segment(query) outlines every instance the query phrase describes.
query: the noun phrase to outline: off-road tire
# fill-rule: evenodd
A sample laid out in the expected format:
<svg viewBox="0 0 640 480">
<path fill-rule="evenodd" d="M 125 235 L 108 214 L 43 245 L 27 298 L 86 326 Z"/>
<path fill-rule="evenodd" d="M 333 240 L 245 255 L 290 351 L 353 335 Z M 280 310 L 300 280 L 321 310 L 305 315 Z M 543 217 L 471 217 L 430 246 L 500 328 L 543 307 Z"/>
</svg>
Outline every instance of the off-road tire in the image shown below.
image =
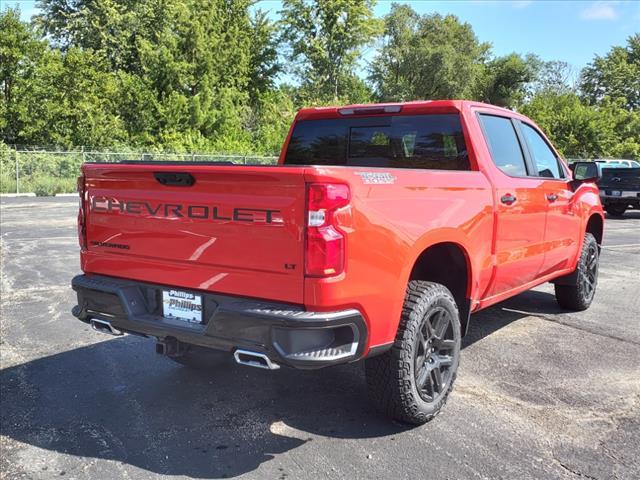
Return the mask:
<svg viewBox="0 0 640 480">
<path fill-rule="evenodd" d="M 584 239 L 580 257 L 576 268 L 577 278 L 577 283 L 574 285 L 555 285 L 555 294 L 558 304 L 565 309 L 576 311 L 582 311 L 587 309 L 593 301 L 597 285 L 599 254 L 599 248 L 595 237 L 590 233 L 586 233 Z"/>
<path fill-rule="evenodd" d="M 395 341 L 391 349 L 380 355 L 366 360 L 365 365 L 366 378 L 370 397 L 376 408 L 390 417 L 401 422 L 419 425 L 430 421 L 440 412 L 446 401 L 454 383 L 459 362 L 461 338 L 459 312 L 455 301 L 450 291 L 441 284 L 423 281 L 411 281 L 408 286 Z M 446 383 L 440 378 L 442 386 L 440 393 L 436 397 L 434 389 L 432 401 L 427 401 L 419 390 L 416 374 L 422 371 L 418 364 L 418 353 L 424 346 L 423 328 L 435 314 L 444 315 L 443 310 L 451 318 L 444 336 L 451 348 L 441 350 L 450 352 L 451 364 L 446 371 L 447 375 Z M 432 345 L 439 345 L 444 341 L 434 341 Z M 429 382 L 433 379 L 429 372 Z M 434 355 L 440 359 L 445 356 Z"/>
<path fill-rule="evenodd" d="M 622 217 L 626 211 L 627 209 L 627 205 L 613 204 L 605 206 L 605 209 L 608 214 L 614 217 Z"/>
</svg>

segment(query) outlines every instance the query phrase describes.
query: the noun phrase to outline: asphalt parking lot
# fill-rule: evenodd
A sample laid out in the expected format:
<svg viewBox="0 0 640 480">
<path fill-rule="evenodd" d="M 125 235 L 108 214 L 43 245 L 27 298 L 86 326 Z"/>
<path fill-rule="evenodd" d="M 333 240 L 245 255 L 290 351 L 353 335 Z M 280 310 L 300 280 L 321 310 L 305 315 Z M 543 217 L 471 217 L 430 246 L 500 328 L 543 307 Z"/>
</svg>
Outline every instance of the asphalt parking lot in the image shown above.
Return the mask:
<svg viewBox="0 0 640 480">
<path fill-rule="evenodd" d="M 442 414 L 424 427 L 408 428 L 379 417 L 367 400 L 361 363 L 310 372 L 285 369 L 269 372 L 236 365 L 226 356 L 214 371 L 191 371 L 155 354 L 153 340 L 130 336 L 115 338 L 94 332 L 69 314 L 75 300 L 68 283 L 79 270 L 75 220 L 77 199 L 1 199 L 2 311 L 0 329 L 1 478 L 148 479 L 163 477 L 293 479 L 320 478 L 516 478 L 640 479 L 640 212 L 628 213 L 624 219 L 607 219 L 598 291 L 592 308 L 584 313 L 568 313 L 558 308 L 548 284 L 473 316 L 471 334 L 464 339 L 462 361 L 455 389 Z"/>
</svg>

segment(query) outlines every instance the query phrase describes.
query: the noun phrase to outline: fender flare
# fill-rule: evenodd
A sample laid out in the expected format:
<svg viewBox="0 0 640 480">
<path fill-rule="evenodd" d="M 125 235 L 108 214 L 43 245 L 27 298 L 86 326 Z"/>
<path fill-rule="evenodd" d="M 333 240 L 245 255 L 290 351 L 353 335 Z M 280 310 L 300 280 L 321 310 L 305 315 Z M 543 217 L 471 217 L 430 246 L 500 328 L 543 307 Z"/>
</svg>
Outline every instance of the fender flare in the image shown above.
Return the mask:
<svg viewBox="0 0 640 480">
<path fill-rule="evenodd" d="M 440 244 L 452 244 L 461 250 L 466 262 L 466 267 L 468 276 L 465 296 L 464 300 L 457 299 L 458 307 L 460 315 L 461 331 L 462 336 L 466 335 L 469 327 L 473 294 L 477 288 L 477 280 L 474 275 L 479 271 L 478 266 L 474 265 L 473 258 L 470 253 L 469 238 L 458 229 L 449 227 L 445 227 L 434 230 L 431 230 L 418 239 L 414 244 L 410 255 L 411 261 L 407 263 L 402 273 L 402 277 L 404 281 L 401 285 L 407 285 L 409 281 L 411 273 L 421 255 L 430 248 Z"/>
<path fill-rule="evenodd" d="M 575 260 L 573 272 L 551 280 L 553 284 L 562 285 L 567 285 L 571 286 L 578 284 L 578 273 L 577 269 L 578 265 L 578 260 L 580 257 L 584 243 L 584 236 L 587 232 L 587 228 L 589 221 L 594 215 L 599 217 L 602 223 L 602 233 L 604 236 L 604 216 L 600 207 L 596 205 L 590 207 L 587 214 L 583 215 L 583 220 L 581 223 L 581 236 L 579 240 L 579 246 Z M 599 244 L 597 249 L 601 250 L 601 245 Z"/>
</svg>

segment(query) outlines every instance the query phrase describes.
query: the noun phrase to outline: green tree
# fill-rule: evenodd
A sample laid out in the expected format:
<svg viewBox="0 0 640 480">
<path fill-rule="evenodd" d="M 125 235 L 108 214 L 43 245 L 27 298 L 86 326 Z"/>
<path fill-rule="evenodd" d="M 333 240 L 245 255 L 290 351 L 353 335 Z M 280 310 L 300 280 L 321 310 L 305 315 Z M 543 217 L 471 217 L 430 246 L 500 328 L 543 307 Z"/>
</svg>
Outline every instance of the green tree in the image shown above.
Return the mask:
<svg viewBox="0 0 640 480">
<path fill-rule="evenodd" d="M 561 153 L 570 158 L 601 158 L 605 157 L 628 158 L 640 158 L 640 112 L 628 112 L 620 103 L 607 102 L 597 107 L 586 105 L 576 93 L 559 94 L 551 92 L 540 92 L 521 108 L 522 113 L 533 119 L 546 133 Z"/>
<path fill-rule="evenodd" d="M 37 20 L 42 30 L 63 52 L 74 48 L 93 53 L 100 67 L 119 81 L 118 116 L 123 121 L 132 141 L 139 144 L 156 145 L 172 149 L 198 149 L 246 146 L 251 144 L 251 132 L 246 131 L 245 126 L 249 113 L 249 101 L 273 86 L 273 80 L 278 71 L 274 24 L 259 12 L 252 18 L 249 13 L 250 0 L 84 0 L 41 0 L 42 13 Z M 233 142 L 221 139 L 235 137 Z"/>
<path fill-rule="evenodd" d="M 51 145 L 104 145 L 126 140 L 126 136 L 116 111 L 117 85 L 112 74 L 105 72 L 103 58 L 92 51 L 70 47 L 64 52 L 49 47 L 46 42 L 39 39 L 27 23 L 19 20 L 19 10 L 8 9 L 0 14 L 0 70 L 3 100 L 0 107 L 0 126 L 3 141 L 7 143 Z"/>
<path fill-rule="evenodd" d="M 138 2 L 131 0 L 38 0 L 38 6 L 40 13 L 33 18 L 35 24 L 43 35 L 51 39 L 53 46 L 65 51 L 72 47 L 91 49 L 105 56 L 113 68 L 124 68 L 135 56 L 136 39 L 139 35 L 146 36 L 144 14 L 149 1 Z M 155 17 L 155 25 L 148 24 L 147 27 L 162 26 L 161 19 Z M 155 12 L 170 13 L 168 8 L 158 8 Z"/>
<path fill-rule="evenodd" d="M 255 102 L 260 95 L 274 89 L 276 77 L 282 72 L 283 68 L 278 52 L 279 44 L 279 36 L 278 25 L 269 19 L 266 12 L 259 10 L 252 15 L 251 19 L 250 66 L 250 75 L 248 84 L 248 88 L 252 101 Z"/>
<path fill-rule="evenodd" d="M 604 154 L 605 150 L 604 146 L 613 136 L 613 132 L 608 128 L 602 131 L 599 127 L 597 111 L 583 104 L 577 94 L 566 94 L 558 95 L 551 93 L 544 92 L 537 95 L 528 103 L 522 107 L 521 113 L 530 117 L 540 126 L 556 147 L 565 157 L 590 158 L 598 157 Z"/>
<path fill-rule="evenodd" d="M 571 66 L 567 62 L 561 61 L 544 61 L 535 55 L 530 54 L 526 57 L 534 73 L 535 78 L 528 86 L 528 90 L 527 94 L 531 96 L 543 92 L 561 94 L 575 92 L 575 88 L 572 80 L 573 74 Z"/>
<path fill-rule="evenodd" d="M 354 85 L 362 96 L 361 86 L 355 78 L 355 72 L 363 47 L 370 44 L 379 31 L 379 23 L 373 15 L 374 0 L 284 0 L 283 9 L 280 13 L 283 32 L 283 41 L 290 47 L 287 57 L 291 64 L 291 72 L 300 80 L 302 97 L 312 101 L 336 101 L 341 98 L 350 99 L 352 93 L 350 89 Z"/>
<path fill-rule="evenodd" d="M 212 138 L 234 125 L 238 132 L 242 134 L 241 110 L 248 99 L 247 88 L 250 72 L 250 59 L 249 55 L 250 39 L 248 8 L 249 1 L 195 0 L 188 5 L 177 4 L 173 21 L 156 34 L 158 39 L 140 39 L 139 54 L 143 75 L 155 95 L 161 119 L 158 135 L 171 143 L 183 137 L 200 145 L 200 137 Z"/>
<path fill-rule="evenodd" d="M 41 145 L 59 145 L 68 147 L 83 145 L 101 147 L 128 142 L 128 137 L 117 111 L 118 83 L 115 75 L 105 71 L 102 58 L 91 51 L 71 47 L 64 52 L 57 50 L 48 49 L 40 59 L 33 79 L 25 90 L 24 100 L 30 119 L 21 132 L 22 143 Z"/>
<path fill-rule="evenodd" d="M 596 56 L 593 61 L 581 72 L 580 86 L 583 96 L 590 104 L 596 105 L 608 98 L 613 101 L 621 101 L 624 107 L 629 110 L 637 110 L 640 106 L 640 32 L 628 38 L 626 47 L 615 46 L 604 56 Z"/>
<path fill-rule="evenodd" d="M 504 107 L 514 107 L 522 103 L 525 97 L 527 86 L 535 79 L 537 64 L 530 58 L 524 58 L 517 54 L 513 53 L 506 56 L 496 58 L 488 61 L 480 71 L 477 80 L 478 91 L 474 97 L 485 102 Z"/>
<path fill-rule="evenodd" d="M 9 144 L 21 143 L 23 139 L 22 132 L 25 127 L 31 120 L 25 104 L 25 94 L 34 80 L 38 63 L 46 48 L 46 43 L 38 39 L 29 24 L 20 20 L 20 10 L 10 8 L 0 12 L 0 133 L 1 140 Z"/>
<path fill-rule="evenodd" d="M 385 101 L 398 101 L 422 99 L 472 98 L 478 89 L 478 80 L 483 71 L 483 63 L 487 58 L 490 45 L 478 41 L 469 23 L 462 23 L 453 15 L 444 16 L 437 14 L 419 15 L 410 7 L 406 5 L 393 4 L 391 11 L 384 19 L 385 27 L 381 48 L 376 56 L 370 69 L 370 79 L 373 83 L 378 98 Z"/>
<path fill-rule="evenodd" d="M 260 93 L 253 105 L 246 126 L 249 131 L 254 132 L 252 140 L 253 152 L 263 155 L 275 155 L 279 153 L 295 115 L 296 111 L 293 101 L 294 93 L 286 87 L 277 88 Z"/>
<path fill-rule="evenodd" d="M 628 110 L 626 104 L 620 99 L 616 101 L 606 101 L 602 103 L 596 108 L 602 119 L 603 128 L 609 126 L 613 129 L 615 136 L 606 151 L 606 156 L 616 158 L 640 159 L 640 110 Z"/>
<path fill-rule="evenodd" d="M 38 0 L 41 13 L 30 23 L 21 21 L 18 9 L 5 9 L 0 15 L 0 134 L 6 143 L 108 146 L 123 144 L 154 149 L 272 154 L 279 150 L 297 106 L 333 103 L 449 98 L 472 98 L 521 110 L 540 122 L 565 154 L 573 156 L 640 156 L 640 33 L 631 37 L 625 46 L 614 47 L 604 57 L 597 57 L 580 75 L 581 98 L 574 93 L 569 66 L 562 62 L 545 62 L 533 55 L 492 57 L 489 44 L 478 41 L 470 25 L 451 15 L 420 15 L 407 5 L 394 4 L 383 22 L 373 17 L 374 0 L 284 0 L 280 22 L 273 22 L 262 10 L 253 11 L 252 0 Z M 365 81 L 358 75 L 364 50 L 382 32 L 380 44 Z M 297 82 L 294 86 L 277 85 L 284 61 Z"/>
</svg>

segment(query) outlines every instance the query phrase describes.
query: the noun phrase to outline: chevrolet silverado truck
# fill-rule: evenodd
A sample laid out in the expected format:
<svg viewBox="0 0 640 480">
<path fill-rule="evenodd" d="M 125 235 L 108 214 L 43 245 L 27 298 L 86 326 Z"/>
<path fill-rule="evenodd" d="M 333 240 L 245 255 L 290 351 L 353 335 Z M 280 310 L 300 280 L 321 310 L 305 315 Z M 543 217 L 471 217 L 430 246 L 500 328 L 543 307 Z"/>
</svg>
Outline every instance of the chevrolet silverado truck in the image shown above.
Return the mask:
<svg viewBox="0 0 640 480">
<path fill-rule="evenodd" d="M 78 181 L 80 201 L 78 224 L 82 273 L 71 281 L 79 301 L 72 314 L 99 331 L 115 335 L 130 333 L 156 338 L 156 351 L 184 365 L 201 366 L 214 350 L 227 352 L 237 363 L 271 370 L 283 366 L 312 369 L 363 359 L 372 402 L 383 412 L 400 421 L 421 425 L 440 412 L 453 386 L 460 359 L 461 338 L 469 329 L 470 315 L 542 283 L 553 281 L 558 304 L 570 310 L 584 310 L 592 303 L 597 283 L 599 250 L 603 235 L 603 213 L 596 184 L 599 172 L 594 163 L 578 163 L 573 174 L 538 127 L 530 119 L 506 109 L 467 101 L 425 101 L 406 103 L 301 109 L 296 115 L 276 166 L 251 166 L 185 162 L 124 162 L 112 164 L 85 163 Z"/>
<path fill-rule="evenodd" d="M 635 166 L 638 162 L 628 161 L 627 165 L 621 163 L 616 164 L 598 163 L 602 173 L 598 185 L 600 192 L 601 203 L 608 214 L 614 217 L 622 217 L 627 209 L 640 209 L 640 168 Z"/>
</svg>

